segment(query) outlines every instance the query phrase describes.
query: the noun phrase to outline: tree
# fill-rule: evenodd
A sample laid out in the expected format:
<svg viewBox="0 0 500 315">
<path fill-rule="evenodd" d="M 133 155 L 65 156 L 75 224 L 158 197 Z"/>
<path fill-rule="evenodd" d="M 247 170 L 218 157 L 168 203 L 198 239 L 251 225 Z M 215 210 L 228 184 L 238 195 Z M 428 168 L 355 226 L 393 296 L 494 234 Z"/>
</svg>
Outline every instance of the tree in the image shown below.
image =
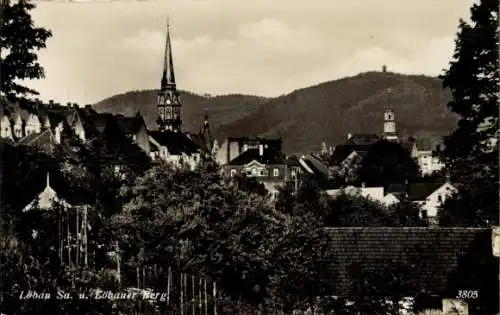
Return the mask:
<svg viewBox="0 0 500 315">
<path fill-rule="evenodd" d="M 420 170 L 418 165 L 407 150 L 406 150 L 398 143 L 382 140 L 370 147 L 368 151 L 361 161 L 361 166 L 359 170 L 359 179 L 368 186 L 380 186 L 387 187 L 393 183 L 405 183 L 405 181 L 412 182 L 420 175 Z"/>
<path fill-rule="evenodd" d="M 6 97 L 8 101 L 26 100 L 26 96 L 33 94 L 37 96 L 38 92 L 25 86 L 18 82 L 18 80 L 40 79 L 44 77 L 44 69 L 38 62 L 37 51 L 46 47 L 46 40 L 52 36 L 51 31 L 34 25 L 30 12 L 36 6 L 28 0 L 20 0 L 16 1 L 6 0 L 1 0 L 1 7 L 2 15 L 1 20 L 0 41 L 1 69 L 1 96 Z"/>
<path fill-rule="evenodd" d="M 457 212 L 468 212 L 469 214 L 460 215 L 464 220 L 452 223 L 459 225 L 474 225 L 485 226 L 498 224 L 498 131 L 498 86 L 499 82 L 498 53 L 498 0 L 483 0 L 471 7 L 471 24 L 461 20 L 455 44 L 455 53 L 448 69 L 445 74 L 441 76 L 444 88 L 449 88 L 453 98 L 448 104 L 449 109 L 460 116 L 456 130 L 444 138 L 445 148 L 441 155 L 460 192 L 457 196 L 457 202 L 452 204 L 459 207 L 443 207 L 443 216 L 457 217 Z M 466 218 L 475 218 L 472 222 Z"/>
<path fill-rule="evenodd" d="M 400 197 L 400 201 L 389 206 L 388 205 L 388 210 L 389 216 L 391 216 L 398 226 L 403 227 L 419 226 L 424 227 L 428 225 L 428 222 L 420 217 L 421 210 L 421 206 L 403 197 Z"/>
<path fill-rule="evenodd" d="M 355 195 L 345 192 L 341 192 L 339 195 L 328 200 L 328 205 L 323 215 L 324 224 L 329 227 L 376 227 L 393 226 L 397 224 L 397 222 L 394 218 L 390 216 L 387 210 L 382 204 L 363 197 L 359 195 Z"/>
</svg>

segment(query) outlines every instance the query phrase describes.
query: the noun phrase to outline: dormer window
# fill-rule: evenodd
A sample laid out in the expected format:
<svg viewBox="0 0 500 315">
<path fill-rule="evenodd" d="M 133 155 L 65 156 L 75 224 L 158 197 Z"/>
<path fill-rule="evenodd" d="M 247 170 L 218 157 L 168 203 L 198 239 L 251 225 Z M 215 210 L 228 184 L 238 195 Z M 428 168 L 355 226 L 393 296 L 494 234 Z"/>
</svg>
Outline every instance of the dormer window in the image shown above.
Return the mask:
<svg viewBox="0 0 500 315">
<path fill-rule="evenodd" d="M 231 177 L 235 177 L 237 173 L 236 169 L 231 169 L 230 173 L 231 175 Z"/>
<path fill-rule="evenodd" d="M 273 176 L 278 177 L 279 175 L 279 169 L 278 168 L 274 168 L 273 171 Z"/>
<path fill-rule="evenodd" d="M 438 198 L 438 202 L 442 203 L 442 196 L 440 195 L 439 194 L 437 200 Z"/>
</svg>

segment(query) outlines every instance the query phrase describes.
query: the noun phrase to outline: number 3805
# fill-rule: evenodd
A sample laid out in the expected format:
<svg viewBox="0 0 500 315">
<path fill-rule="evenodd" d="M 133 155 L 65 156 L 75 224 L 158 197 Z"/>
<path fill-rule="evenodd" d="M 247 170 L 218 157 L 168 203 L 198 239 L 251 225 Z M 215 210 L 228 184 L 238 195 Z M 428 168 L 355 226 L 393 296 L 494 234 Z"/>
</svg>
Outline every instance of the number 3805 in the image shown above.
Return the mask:
<svg viewBox="0 0 500 315">
<path fill-rule="evenodd" d="M 459 290 L 456 298 L 459 299 L 477 299 L 478 297 L 478 291 L 476 290 Z"/>
</svg>

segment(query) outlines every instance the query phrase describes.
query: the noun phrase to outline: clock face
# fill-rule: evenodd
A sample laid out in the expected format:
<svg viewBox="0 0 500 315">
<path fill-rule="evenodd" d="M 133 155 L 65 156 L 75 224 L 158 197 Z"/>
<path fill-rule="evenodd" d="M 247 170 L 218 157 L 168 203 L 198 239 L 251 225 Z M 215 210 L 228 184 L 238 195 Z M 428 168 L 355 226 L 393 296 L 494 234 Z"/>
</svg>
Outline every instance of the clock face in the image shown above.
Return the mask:
<svg viewBox="0 0 500 315">
<path fill-rule="evenodd" d="M 166 102 L 166 104 L 171 104 L 171 100 L 169 99 L 167 99 Z"/>
</svg>

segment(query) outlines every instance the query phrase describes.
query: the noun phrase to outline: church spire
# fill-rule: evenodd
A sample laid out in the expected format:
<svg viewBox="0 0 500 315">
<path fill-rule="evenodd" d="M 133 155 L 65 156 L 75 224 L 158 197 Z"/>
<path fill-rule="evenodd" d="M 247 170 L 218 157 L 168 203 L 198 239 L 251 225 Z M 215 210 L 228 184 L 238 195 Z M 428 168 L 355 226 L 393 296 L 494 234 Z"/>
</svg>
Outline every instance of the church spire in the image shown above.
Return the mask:
<svg viewBox="0 0 500 315">
<path fill-rule="evenodd" d="M 163 74 L 161 82 L 161 86 L 162 90 L 169 88 L 175 88 L 176 83 L 175 82 L 174 68 L 173 65 L 172 50 L 170 36 L 170 27 L 169 18 L 167 18 L 167 29 L 165 49 L 164 59 Z"/>
</svg>

